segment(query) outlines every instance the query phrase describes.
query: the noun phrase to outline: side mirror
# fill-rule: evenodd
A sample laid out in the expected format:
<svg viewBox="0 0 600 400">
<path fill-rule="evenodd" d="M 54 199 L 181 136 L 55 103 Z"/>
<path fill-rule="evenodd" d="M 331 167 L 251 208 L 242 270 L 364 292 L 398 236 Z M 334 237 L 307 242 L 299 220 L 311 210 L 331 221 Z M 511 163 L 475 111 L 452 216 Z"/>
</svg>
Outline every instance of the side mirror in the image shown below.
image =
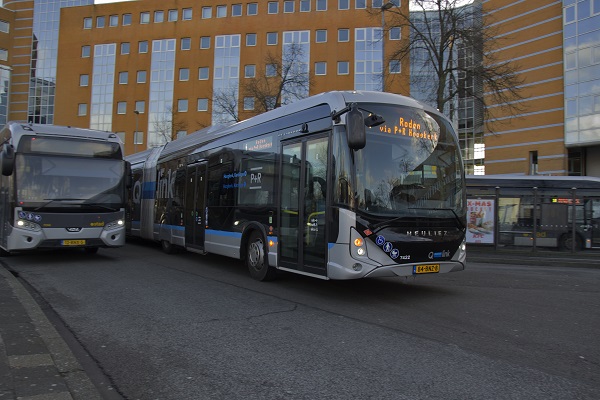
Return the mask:
<svg viewBox="0 0 600 400">
<path fill-rule="evenodd" d="M 350 111 L 348 111 L 346 118 L 346 126 L 348 138 L 348 144 L 350 148 L 354 150 L 358 150 L 364 148 L 366 144 L 366 131 L 364 118 L 362 113 L 357 107 L 356 103 L 351 105 Z"/>
<path fill-rule="evenodd" d="M 15 155 L 13 145 L 5 144 L 0 154 L 0 163 L 2 171 L 2 175 L 7 176 L 12 175 L 14 169 Z"/>
<path fill-rule="evenodd" d="M 133 178 L 131 164 L 129 161 L 125 161 L 125 184 L 127 189 L 131 188 L 133 184 Z"/>
</svg>

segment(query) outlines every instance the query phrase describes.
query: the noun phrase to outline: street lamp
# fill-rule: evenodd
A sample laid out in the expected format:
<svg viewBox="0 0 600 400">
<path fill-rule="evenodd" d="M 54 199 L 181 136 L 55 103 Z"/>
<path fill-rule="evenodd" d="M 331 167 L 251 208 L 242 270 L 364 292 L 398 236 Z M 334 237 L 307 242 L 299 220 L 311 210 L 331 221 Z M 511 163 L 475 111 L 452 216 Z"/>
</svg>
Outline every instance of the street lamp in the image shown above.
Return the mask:
<svg viewBox="0 0 600 400">
<path fill-rule="evenodd" d="M 385 34 L 384 36 L 385 28 L 385 11 L 390 9 L 396 5 L 393 2 L 389 1 L 381 6 L 381 32 L 382 38 L 381 36 L 382 44 L 382 92 L 386 91 L 385 90 L 385 50 L 384 52 L 385 46 L 384 47 L 385 40 Z"/>
<path fill-rule="evenodd" d="M 137 153 L 137 142 L 136 138 L 138 131 L 138 121 L 139 113 L 140 113 L 137 109 L 135 110 L 134 111 L 136 123 L 136 126 L 133 137 L 134 147 L 134 153 Z"/>
</svg>

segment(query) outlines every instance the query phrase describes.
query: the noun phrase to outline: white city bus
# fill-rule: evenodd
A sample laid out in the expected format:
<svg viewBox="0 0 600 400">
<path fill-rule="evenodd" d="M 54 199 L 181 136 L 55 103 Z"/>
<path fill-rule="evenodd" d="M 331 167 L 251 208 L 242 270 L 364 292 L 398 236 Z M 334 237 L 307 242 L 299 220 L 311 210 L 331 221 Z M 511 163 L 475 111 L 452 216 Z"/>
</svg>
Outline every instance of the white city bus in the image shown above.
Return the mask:
<svg viewBox="0 0 600 400">
<path fill-rule="evenodd" d="M 245 261 L 252 277 L 261 281 L 273 278 L 278 269 L 325 279 L 403 276 L 459 271 L 465 268 L 466 197 L 463 166 L 456 135 L 448 119 L 435 110 L 413 99 L 389 93 L 348 91 L 323 93 L 268 112 L 227 127 L 211 127 L 127 158 L 132 164 L 134 181 L 127 221 L 128 235 L 159 241 L 167 253 L 178 247 L 194 252 L 218 254 Z"/>
<path fill-rule="evenodd" d="M 89 253 L 94 253 L 101 247 L 116 247 L 125 245 L 124 213 L 127 193 L 127 184 L 131 184 L 131 173 L 129 165 L 123 158 L 123 144 L 115 133 L 61 126 L 29 124 L 25 122 L 9 122 L 0 132 L 0 162 L 1 166 L 0 187 L 0 251 L 3 255 L 15 252 L 44 248 L 82 248 Z"/>
</svg>

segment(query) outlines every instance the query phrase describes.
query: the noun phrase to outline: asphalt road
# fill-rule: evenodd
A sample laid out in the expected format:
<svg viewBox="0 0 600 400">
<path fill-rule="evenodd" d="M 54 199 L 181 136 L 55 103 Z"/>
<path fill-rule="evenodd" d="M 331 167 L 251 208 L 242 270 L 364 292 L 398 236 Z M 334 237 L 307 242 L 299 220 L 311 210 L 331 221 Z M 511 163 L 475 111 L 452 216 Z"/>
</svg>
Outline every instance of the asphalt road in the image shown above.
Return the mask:
<svg viewBox="0 0 600 400">
<path fill-rule="evenodd" d="M 78 354 L 90 366 L 95 383 L 111 398 L 142 399 L 564 399 L 600 399 L 600 269 L 470 263 L 464 272 L 407 279 L 376 279 L 356 281 L 325 281 L 289 274 L 269 283 L 254 282 L 239 262 L 227 258 L 184 253 L 166 256 L 157 247 L 131 242 L 124 248 L 99 251 L 96 256 L 77 252 L 54 252 L 8 257 L 3 260 L 64 324 L 63 332 L 81 345 Z"/>
</svg>

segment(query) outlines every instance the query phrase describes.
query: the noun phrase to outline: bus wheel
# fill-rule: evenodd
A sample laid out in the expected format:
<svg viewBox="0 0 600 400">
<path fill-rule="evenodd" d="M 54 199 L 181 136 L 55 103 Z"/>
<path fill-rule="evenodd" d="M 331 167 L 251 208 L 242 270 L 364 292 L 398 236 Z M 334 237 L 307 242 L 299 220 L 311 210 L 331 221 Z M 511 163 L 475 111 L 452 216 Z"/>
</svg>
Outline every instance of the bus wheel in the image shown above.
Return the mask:
<svg viewBox="0 0 600 400">
<path fill-rule="evenodd" d="M 161 247 L 164 253 L 169 254 L 173 254 L 175 251 L 173 244 L 166 240 L 162 240 L 161 243 Z"/>
<path fill-rule="evenodd" d="M 274 279 L 276 276 L 276 269 L 268 265 L 266 246 L 262 236 L 258 231 L 253 231 L 250 235 L 246 251 L 246 264 L 249 270 L 251 277 L 260 281 L 266 281 Z"/>
<path fill-rule="evenodd" d="M 560 246 L 561 250 L 568 251 L 572 250 L 573 246 L 573 238 L 572 233 L 565 233 L 567 234 L 563 234 L 560 238 Z M 575 236 L 575 250 L 578 251 L 582 249 L 583 247 L 583 243 L 581 238 L 577 233 Z"/>
<path fill-rule="evenodd" d="M 84 250 L 87 254 L 96 254 L 98 251 L 98 247 L 85 247 Z"/>
</svg>

